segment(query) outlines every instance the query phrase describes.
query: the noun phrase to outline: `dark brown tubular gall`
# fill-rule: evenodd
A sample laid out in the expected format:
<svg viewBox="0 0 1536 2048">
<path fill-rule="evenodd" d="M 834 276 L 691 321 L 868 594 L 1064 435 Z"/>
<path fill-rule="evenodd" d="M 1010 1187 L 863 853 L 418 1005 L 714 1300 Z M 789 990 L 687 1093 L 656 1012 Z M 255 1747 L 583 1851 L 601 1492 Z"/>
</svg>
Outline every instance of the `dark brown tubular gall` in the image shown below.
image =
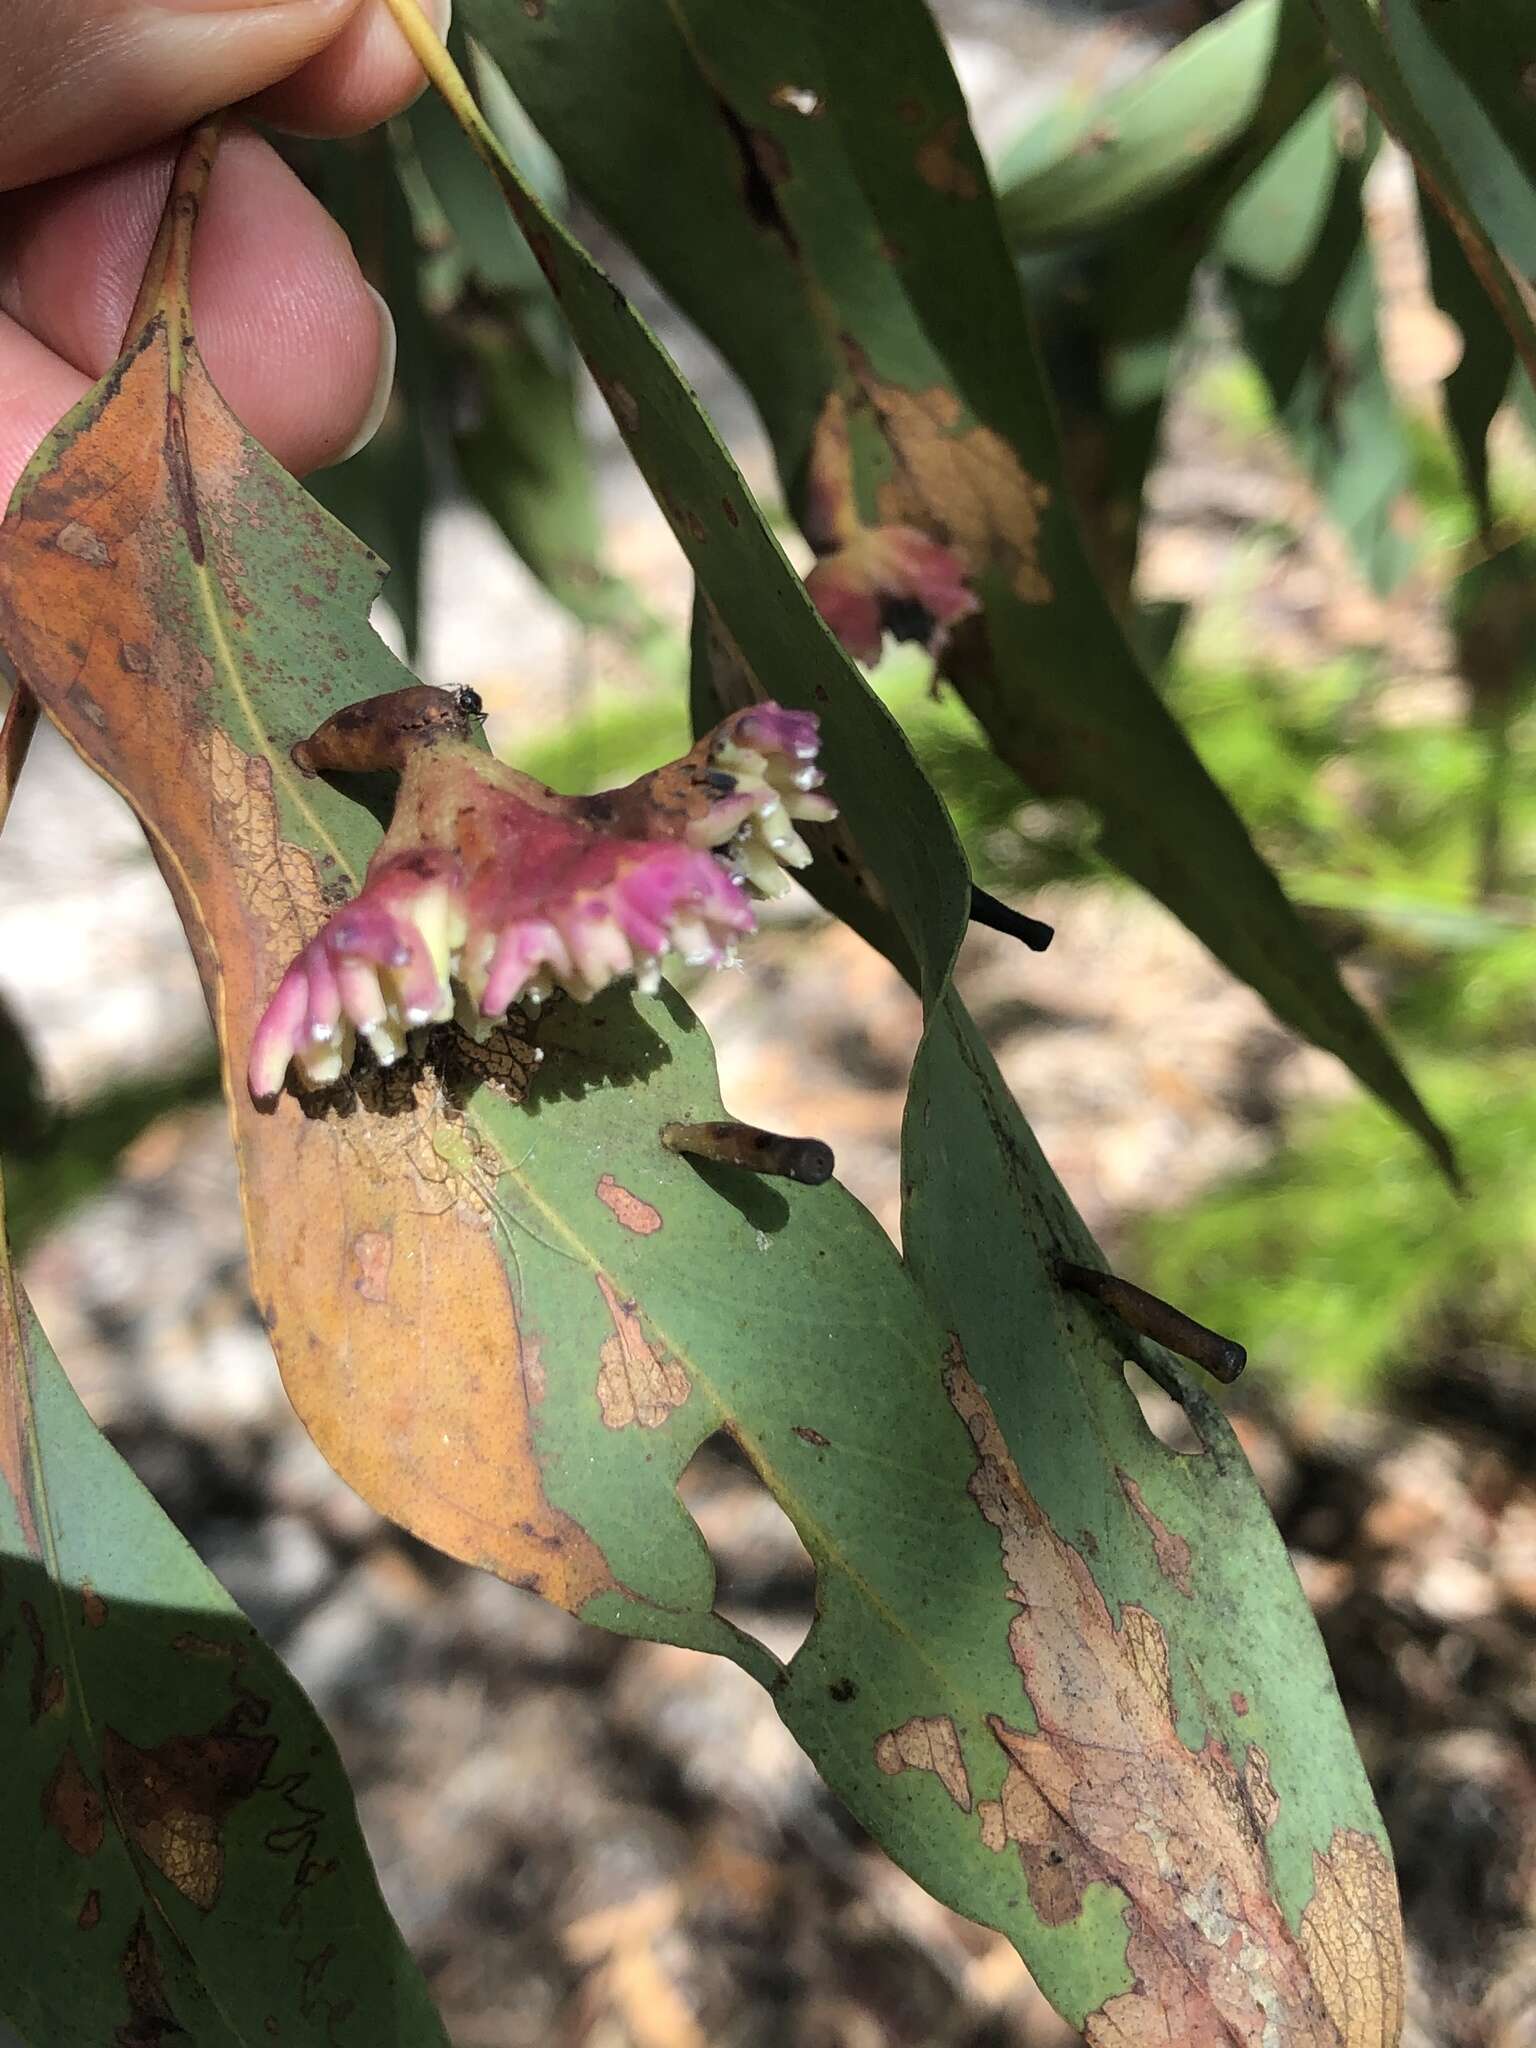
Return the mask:
<svg viewBox="0 0 1536 2048">
<path fill-rule="evenodd" d="M 1247 1357 L 1244 1347 L 1202 1325 L 1158 1297 L 1113 1274 L 1058 1261 L 1056 1274 L 1063 1285 L 1101 1301 L 1129 1328 L 1200 1366 L 1223 1385 L 1233 1383 L 1245 1369 Z"/>
<path fill-rule="evenodd" d="M 817 1186 L 826 1182 L 835 1170 L 832 1149 L 821 1140 L 784 1136 L 728 1120 L 693 1124 L 669 1123 L 660 1129 L 661 1144 L 674 1153 Z"/>
<path fill-rule="evenodd" d="M 974 922 L 1017 939 L 1033 951 L 1042 952 L 1048 948 L 1054 936 L 1054 927 L 1014 909 L 973 883 L 971 889 L 970 919 Z"/>
<path fill-rule="evenodd" d="M 474 693 L 456 693 L 418 684 L 347 706 L 325 721 L 314 733 L 291 749 L 291 759 L 305 773 L 372 773 L 401 768 L 410 750 L 439 738 L 465 738 L 478 711 L 478 698 L 472 710 L 464 700 Z"/>
</svg>

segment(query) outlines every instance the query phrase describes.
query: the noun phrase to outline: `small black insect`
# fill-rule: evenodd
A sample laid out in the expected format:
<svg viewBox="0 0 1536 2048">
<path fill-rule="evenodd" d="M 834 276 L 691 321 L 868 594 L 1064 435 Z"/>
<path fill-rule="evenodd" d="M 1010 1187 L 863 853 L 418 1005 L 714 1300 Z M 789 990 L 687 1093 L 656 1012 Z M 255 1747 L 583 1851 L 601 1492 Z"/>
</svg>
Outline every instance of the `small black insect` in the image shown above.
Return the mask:
<svg viewBox="0 0 1536 2048">
<path fill-rule="evenodd" d="M 487 715 L 480 694 L 469 686 L 459 686 L 454 693 L 455 707 L 463 717 L 484 720 Z"/>
</svg>

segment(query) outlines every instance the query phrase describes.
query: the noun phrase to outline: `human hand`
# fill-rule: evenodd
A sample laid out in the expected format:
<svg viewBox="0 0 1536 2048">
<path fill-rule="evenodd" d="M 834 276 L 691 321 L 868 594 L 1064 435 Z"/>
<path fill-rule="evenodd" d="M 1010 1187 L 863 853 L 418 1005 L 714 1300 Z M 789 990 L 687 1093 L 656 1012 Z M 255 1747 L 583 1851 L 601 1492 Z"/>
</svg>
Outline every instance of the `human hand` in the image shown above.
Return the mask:
<svg viewBox="0 0 1536 2048">
<path fill-rule="evenodd" d="M 250 100 L 253 112 L 283 128 L 330 137 L 359 132 L 399 112 L 421 89 L 421 73 L 380 0 L 4 0 L 0 8 L 0 508 L 41 438 L 117 357 L 158 223 L 181 130 L 212 109 Z M 346 238 L 268 144 L 247 128 L 232 126 L 220 148 L 194 245 L 190 291 L 200 347 L 221 393 L 252 434 L 297 473 L 335 461 L 375 428 L 388 396 L 394 337 L 387 310 L 365 283 Z M 445 28 L 448 0 L 426 0 L 426 13 Z"/>
</svg>

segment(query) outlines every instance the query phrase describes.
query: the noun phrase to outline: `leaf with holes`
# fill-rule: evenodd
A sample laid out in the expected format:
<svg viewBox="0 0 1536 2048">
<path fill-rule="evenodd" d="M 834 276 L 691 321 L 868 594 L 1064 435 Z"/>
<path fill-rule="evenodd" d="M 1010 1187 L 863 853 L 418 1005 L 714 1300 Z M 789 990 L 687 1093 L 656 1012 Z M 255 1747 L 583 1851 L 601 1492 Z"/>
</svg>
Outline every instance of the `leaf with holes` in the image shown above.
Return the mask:
<svg viewBox="0 0 1536 2048">
<path fill-rule="evenodd" d="M 594 0 L 526 11 L 513 0 L 470 0 L 464 11 L 573 177 L 730 359 L 760 407 L 803 528 L 820 557 L 809 581 L 823 612 L 853 653 L 874 659 L 886 629 L 928 643 L 1003 757 L 1039 793 L 1085 800 L 1101 821 L 1106 854 L 1155 893 L 1293 1028 L 1339 1055 L 1450 1167 L 1450 1150 L 1377 1029 L 1349 992 L 1161 701 L 1131 648 L 1082 544 L 1025 309 L 957 82 L 926 4 L 900 0 L 882 10 L 877 39 L 856 12 L 791 0 L 745 9 L 716 0 L 614 11 Z"/>
<path fill-rule="evenodd" d="M 1136 2039 L 1169 1987 L 1159 1945 L 1178 1941 L 1185 2011 L 1244 2040 L 1267 2006 L 1297 2018 L 1300 2041 L 1364 2043 L 1330 1959 L 1357 1956 L 1378 2018 L 1390 2005 L 1395 1924 L 1378 1829 L 1305 1606 L 1238 1458 L 1213 1456 L 1205 1485 L 1231 1508 L 1243 1576 L 1203 1581 L 1161 1447 L 1139 1429 L 1113 1332 L 1059 1305 L 1047 1258 L 1095 1253 L 969 1030 L 947 980 L 964 917 L 964 876 L 943 812 L 885 716 L 816 618 L 756 507 L 673 369 L 608 282 L 508 170 L 502 175 L 568 318 L 692 560 L 717 622 L 752 676 L 819 710 L 848 822 L 931 997 L 907 1162 L 935 1210 L 965 1226 L 962 1261 L 915 1209 L 914 1277 L 865 1213 L 836 1188 L 773 1187 L 669 1154 L 659 1128 L 720 1116 L 704 1037 L 675 1000 L 608 996 L 503 1030 L 487 1051 L 445 1030 L 422 1061 L 259 1114 L 240 1074 L 259 1004 L 378 839 L 370 811 L 292 769 L 285 748 L 326 713 L 401 679 L 364 624 L 375 566 L 238 432 L 202 372 L 177 290 L 33 466 L 0 552 L 0 636 L 80 749 L 128 792 L 150 824 L 216 996 L 257 1281 L 294 1400 L 333 1460 L 370 1498 L 423 1535 L 610 1627 L 722 1652 L 762 1679 L 834 1788 L 933 1892 L 1011 1933 L 1060 2005 L 1106 2038 Z M 715 1614 L 713 1567 L 674 1483 L 703 1437 L 728 1428 L 795 1523 L 818 1569 L 818 1621 L 787 1668 Z M 1082 1760 L 1104 1707 L 1043 1683 L 1039 1664 L 1067 1656 L 1086 1616 L 1104 1682 L 1140 1682 L 1137 1782 L 1155 1789 L 1157 1825 L 1146 1837 L 1103 1818 L 1116 1787 Z M 1026 1422 L 1004 1463 L 982 1407 L 1009 1385 L 1057 1408 L 1085 1496 L 1051 1541 L 1031 1515 L 1062 1446 Z M 1012 1520 L 1033 1528 L 1082 1612 L 1027 1614 L 991 1471 L 997 1467 Z M 1278 1704 L 1267 1744 L 1248 1745 L 1201 1677 L 1217 1640 L 1240 1653 L 1254 1699 Z M 1030 1848 L 1015 1764 L 1081 1837 L 1074 1894 Z M 1055 1326 L 971 1325 L 1011 1259 Z M 1181 1882 L 1181 1814 L 1204 1842 L 1221 1812 L 1194 1894 Z M 977 1212 L 978 1169 L 1006 1178 L 1008 1203 Z M 1103 1411 L 1117 1417 L 1118 1472 L 1103 1453 Z"/>
<path fill-rule="evenodd" d="M 0 1713 L 8 1764 L 0 1785 L 0 1870 L 8 1903 L 0 1924 L 0 2009 L 33 2041 L 59 2048 L 183 2038 L 214 2048 L 265 2038 L 447 2048 L 427 1992 L 382 1902 L 335 1749 L 309 1702 L 80 1407 L 7 1262 L 0 1203 Z"/>
</svg>

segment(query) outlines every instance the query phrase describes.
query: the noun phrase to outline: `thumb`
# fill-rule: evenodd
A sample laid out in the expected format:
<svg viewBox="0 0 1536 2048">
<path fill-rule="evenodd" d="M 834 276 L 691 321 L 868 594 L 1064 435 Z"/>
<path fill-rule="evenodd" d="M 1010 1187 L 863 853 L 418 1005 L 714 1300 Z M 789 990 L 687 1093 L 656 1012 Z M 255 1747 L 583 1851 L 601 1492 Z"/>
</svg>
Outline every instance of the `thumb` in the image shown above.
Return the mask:
<svg viewBox="0 0 1536 2048">
<path fill-rule="evenodd" d="M 5 0 L 0 9 L 0 191 L 117 157 L 185 127 L 205 113 L 249 97 L 297 70 L 342 33 L 360 0 Z"/>
</svg>

